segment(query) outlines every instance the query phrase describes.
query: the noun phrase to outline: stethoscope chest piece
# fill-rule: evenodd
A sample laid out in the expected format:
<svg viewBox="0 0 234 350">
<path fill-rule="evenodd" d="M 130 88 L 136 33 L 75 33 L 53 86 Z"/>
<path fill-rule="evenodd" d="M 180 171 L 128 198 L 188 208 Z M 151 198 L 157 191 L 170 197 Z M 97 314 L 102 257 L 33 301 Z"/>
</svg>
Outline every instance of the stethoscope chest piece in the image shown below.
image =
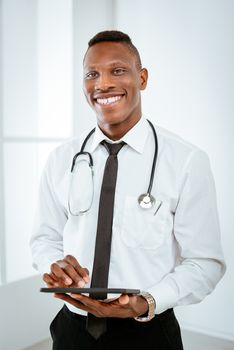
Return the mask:
<svg viewBox="0 0 234 350">
<path fill-rule="evenodd" d="M 143 194 L 138 197 L 138 202 L 141 208 L 145 209 L 149 209 L 153 207 L 155 203 L 155 199 L 151 194 L 147 193 L 145 194 Z"/>
</svg>

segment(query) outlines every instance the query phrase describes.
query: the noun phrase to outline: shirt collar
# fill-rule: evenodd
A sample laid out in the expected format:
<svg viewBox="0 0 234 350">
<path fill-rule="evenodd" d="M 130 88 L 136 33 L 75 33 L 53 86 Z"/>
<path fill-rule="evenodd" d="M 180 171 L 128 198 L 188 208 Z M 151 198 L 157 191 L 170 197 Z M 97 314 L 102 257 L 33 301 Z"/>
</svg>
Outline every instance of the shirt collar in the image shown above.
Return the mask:
<svg viewBox="0 0 234 350">
<path fill-rule="evenodd" d="M 147 120 L 146 119 L 142 117 L 120 140 L 116 141 L 110 140 L 101 130 L 97 124 L 95 130 L 94 135 L 90 149 L 91 154 L 94 151 L 102 141 L 105 140 L 111 143 L 118 143 L 122 141 L 123 141 L 135 150 L 140 153 L 143 153 L 144 148 L 145 144 L 148 134 L 149 129 Z"/>
</svg>

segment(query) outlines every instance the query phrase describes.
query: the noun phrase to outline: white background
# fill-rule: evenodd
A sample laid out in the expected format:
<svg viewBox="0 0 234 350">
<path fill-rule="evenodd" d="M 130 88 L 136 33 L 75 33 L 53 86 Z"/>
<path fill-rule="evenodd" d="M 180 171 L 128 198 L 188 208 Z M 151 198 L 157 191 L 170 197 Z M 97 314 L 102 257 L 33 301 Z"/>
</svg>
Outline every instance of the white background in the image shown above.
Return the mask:
<svg viewBox="0 0 234 350">
<path fill-rule="evenodd" d="M 233 162 L 234 142 L 232 136 L 233 132 L 234 92 L 234 50 L 233 45 L 234 23 L 234 2 L 230 0 L 121 0 L 114 1 L 67 0 L 1 0 L 1 4 L 0 97 L 0 167 L 1 214 L 0 219 L 0 262 L 2 287 L 0 285 L 0 348 L 6 350 L 16 350 L 47 337 L 49 321 L 61 304 L 37 292 L 41 284 L 39 276 L 32 276 L 28 244 L 39 175 L 49 150 L 64 139 L 79 133 L 93 125 L 95 117 L 87 105 L 82 92 L 82 59 L 89 40 L 97 31 L 114 28 L 127 32 L 141 53 L 143 65 L 149 69 L 149 86 L 143 93 L 143 112 L 147 118 L 192 142 L 206 151 L 209 155 L 216 183 L 223 246 L 227 265 L 226 274 L 213 293 L 200 304 L 175 309 L 182 327 L 234 340 L 233 320 L 234 306 L 232 295 L 234 280 L 232 270 L 234 266 L 232 229 L 234 222 L 232 210 L 234 193 L 231 179 L 234 179 Z"/>
</svg>

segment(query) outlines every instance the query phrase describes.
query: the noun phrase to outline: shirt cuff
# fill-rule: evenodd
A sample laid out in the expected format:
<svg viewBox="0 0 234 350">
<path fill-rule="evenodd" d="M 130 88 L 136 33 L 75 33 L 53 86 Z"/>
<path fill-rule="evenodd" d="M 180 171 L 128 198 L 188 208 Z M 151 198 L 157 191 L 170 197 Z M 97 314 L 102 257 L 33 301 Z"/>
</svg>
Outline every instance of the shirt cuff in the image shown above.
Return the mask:
<svg viewBox="0 0 234 350">
<path fill-rule="evenodd" d="M 154 313 L 159 314 L 167 310 L 176 306 L 179 299 L 179 294 L 178 287 L 173 283 L 174 282 L 170 283 L 172 281 L 163 281 L 161 282 L 155 286 L 147 290 L 154 298 L 156 303 L 156 309 Z"/>
</svg>

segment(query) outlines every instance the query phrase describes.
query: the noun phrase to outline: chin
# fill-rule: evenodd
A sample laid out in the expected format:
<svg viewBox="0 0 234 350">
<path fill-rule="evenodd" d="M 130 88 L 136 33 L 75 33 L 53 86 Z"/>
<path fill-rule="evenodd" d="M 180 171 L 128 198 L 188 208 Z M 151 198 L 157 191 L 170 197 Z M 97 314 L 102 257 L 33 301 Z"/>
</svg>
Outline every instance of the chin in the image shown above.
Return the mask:
<svg viewBox="0 0 234 350">
<path fill-rule="evenodd" d="M 115 117 L 112 113 L 111 115 L 103 116 L 98 116 L 98 122 L 103 125 L 108 125 L 112 126 L 121 124 L 127 121 L 129 119 L 127 118 L 117 116 Z"/>
</svg>

